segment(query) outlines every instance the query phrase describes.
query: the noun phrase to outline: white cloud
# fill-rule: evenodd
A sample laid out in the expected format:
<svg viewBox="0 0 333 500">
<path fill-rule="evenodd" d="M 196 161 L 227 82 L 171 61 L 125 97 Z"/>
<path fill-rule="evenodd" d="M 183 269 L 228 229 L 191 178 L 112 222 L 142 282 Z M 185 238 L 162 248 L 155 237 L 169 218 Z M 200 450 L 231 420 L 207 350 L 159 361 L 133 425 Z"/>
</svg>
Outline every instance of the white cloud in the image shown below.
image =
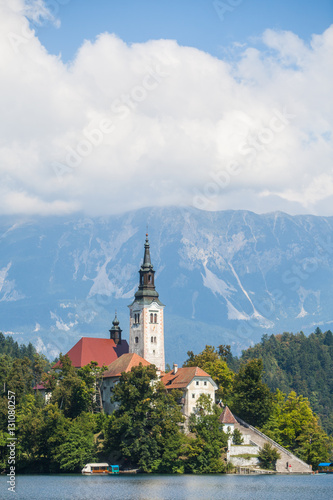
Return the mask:
<svg viewBox="0 0 333 500">
<path fill-rule="evenodd" d="M 332 128 L 333 106 L 331 97 L 333 26 L 320 35 L 314 35 L 309 46 L 292 33 L 267 30 L 261 38 L 267 50 L 240 46 L 240 57 L 231 64 L 190 47 L 181 47 L 173 40 L 158 40 L 129 46 L 113 34 L 103 33 L 94 41 L 84 41 L 72 63 L 64 64 L 60 58 L 47 53 L 26 19 L 23 0 L 0 4 L 0 112 L 2 119 L 0 125 L 0 213 L 21 213 L 60 214 L 83 210 L 90 214 L 108 214 L 149 205 L 192 204 L 205 209 L 243 208 L 258 211 L 282 210 L 293 213 L 309 212 L 333 215 Z M 44 2 L 29 2 L 29 15 L 35 22 L 45 20 L 57 22 L 53 15 L 44 10 Z"/>
</svg>

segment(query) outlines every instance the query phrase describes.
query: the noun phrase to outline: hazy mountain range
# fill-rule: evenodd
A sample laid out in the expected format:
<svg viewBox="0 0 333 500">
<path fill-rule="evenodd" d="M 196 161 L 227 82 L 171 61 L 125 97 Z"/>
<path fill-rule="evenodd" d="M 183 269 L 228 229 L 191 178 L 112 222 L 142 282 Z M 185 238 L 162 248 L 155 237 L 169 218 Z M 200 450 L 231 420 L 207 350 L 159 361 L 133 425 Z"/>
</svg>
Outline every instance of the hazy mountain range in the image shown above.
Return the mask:
<svg viewBox="0 0 333 500">
<path fill-rule="evenodd" d="M 129 316 L 127 305 L 131 303 L 138 284 L 138 271 L 142 261 L 145 235 L 148 224 L 152 260 L 156 273 L 156 287 L 165 306 L 165 334 L 166 362 L 184 362 L 188 349 L 198 353 L 206 345 L 232 344 L 234 354 L 258 341 L 264 333 L 277 333 L 303 330 L 307 335 L 318 325 L 323 330 L 331 327 L 333 316 L 333 217 L 292 216 L 282 213 L 259 215 L 245 211 L 208 212 L 182 208 L 149 208 L 101 219 L 82 216 L 50 217 L 0 217 L 0 331 L 15 334 L 15 340 L 32 343 L 50 358 L 54 358 L 60 351 L 64 353 L 82 336 L 108 336 L 116 308 L 124 336 L 128 340 Z"/>
</svg>

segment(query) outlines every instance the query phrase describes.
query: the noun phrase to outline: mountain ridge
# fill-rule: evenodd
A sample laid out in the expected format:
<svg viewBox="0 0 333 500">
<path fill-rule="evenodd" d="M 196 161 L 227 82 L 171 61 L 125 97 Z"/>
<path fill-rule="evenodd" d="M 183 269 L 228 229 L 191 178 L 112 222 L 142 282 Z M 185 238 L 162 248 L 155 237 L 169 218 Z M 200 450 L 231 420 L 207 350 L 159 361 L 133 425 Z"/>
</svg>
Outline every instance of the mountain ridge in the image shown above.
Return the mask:
<svg viewBox="0 0 333 500">
<path fill-rule="evenodd" d="M 235 354 L 260 340 L 262 334 L 304 330 L 308 334 L 317 326 L 328 328 L 333 321 L 331 291 L 333 260 L 333 218 L 308 215 L 291 216 L 278 211 L 260 215 L 247 211 L 204 212 L 193 208 L 152 207 L 106 217 L 89 217 L 82 215 L 55 217 L 0 216 L 0 330 L 16 333 L 18 339 L 26 343 L 30 341 L 42 352 L 50 357 L 66 351 L 82 336 L 107 336 L 116 309 L 126 338 L 128 338 L 128 306 L 138 286 L 138 272 L 143 256 L 144 235 L 148 223 L 152 261 L 156 274 L 156 286 L 162 301 L 166 304 L 165 327 L 166 361 L 183 363 L 188 349 L 200 352 L 205 344 L 230 344 Z"/>
</svg>

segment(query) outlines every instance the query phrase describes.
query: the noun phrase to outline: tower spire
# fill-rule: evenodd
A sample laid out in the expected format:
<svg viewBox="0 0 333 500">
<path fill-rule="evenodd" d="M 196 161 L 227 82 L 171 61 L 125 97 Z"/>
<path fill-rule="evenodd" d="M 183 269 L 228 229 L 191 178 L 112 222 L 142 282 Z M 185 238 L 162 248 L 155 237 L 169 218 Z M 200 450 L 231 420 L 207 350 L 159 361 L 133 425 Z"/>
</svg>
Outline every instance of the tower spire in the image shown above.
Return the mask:
<svg viewBox="0 0 333 500">
<path fill-rule="evenodd" d="M 155 271 L 153 266 L 151 262 L 150 250 L 150 246 L 147 232 L 144 247 L 144 252 L 143 261 L 141 266 L 139 272 L 140 277 L 138 290 L 135 294 L 135 300 L 140 300 L 144 302 L 151 302 L 154 300 L 158 302 L 159 295 L 155 288 L 154 279 Z"/>
<path fill-rule="evenodd" d="M 146 234 L 146 238 L 144 248 L 144 255 L 142 268 L 146 268 L 151 267 L 149 268 L 153 269 L 153 267 L 151 263 L 150 250 L 150 248 L 148 236 L 148 231 Z"/>
</svg>

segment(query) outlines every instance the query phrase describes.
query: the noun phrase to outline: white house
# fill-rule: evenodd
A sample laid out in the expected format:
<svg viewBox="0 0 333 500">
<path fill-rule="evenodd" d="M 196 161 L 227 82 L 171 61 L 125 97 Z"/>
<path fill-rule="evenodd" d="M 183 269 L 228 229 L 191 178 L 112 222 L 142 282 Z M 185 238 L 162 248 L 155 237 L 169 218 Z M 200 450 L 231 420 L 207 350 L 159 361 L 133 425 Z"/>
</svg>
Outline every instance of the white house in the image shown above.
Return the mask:
<svg viewBox="0 0 333 500">
<path fill-rule="evenodd" d="M 205 371 L 198 367 L 188 367 L 180 368 L 174 363 L 173 370 L 161 377 L 161 380 L 167 390 L 179 389 L 183 392 L 182 403 L 182 411 L 185 417 L 189 417 L 190 414 L 194 412 L 198 398 L 202 394 L 209 395 L 214 403 L 215 399 L 215 392 L 218 387 L 211 377 Z"/>
</svg>

